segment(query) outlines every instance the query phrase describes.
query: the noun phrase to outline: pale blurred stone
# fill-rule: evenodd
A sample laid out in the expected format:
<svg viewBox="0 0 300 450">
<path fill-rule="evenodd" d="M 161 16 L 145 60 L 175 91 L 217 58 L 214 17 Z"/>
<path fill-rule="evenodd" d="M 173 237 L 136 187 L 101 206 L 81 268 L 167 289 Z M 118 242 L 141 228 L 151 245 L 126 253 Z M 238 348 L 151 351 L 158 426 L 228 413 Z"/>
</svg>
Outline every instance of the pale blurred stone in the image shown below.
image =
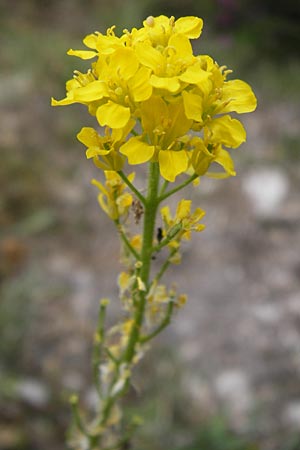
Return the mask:
<svg viewBox="0 0 300 450">
<path fill-rule="evenodd" d="M 224 405 L 233 426 L 240 428 L 246 426 L 251 410 L 253 407 L 253 394 L 248 376 L 242 371 L 238 369 L 232 369 L 220 373 L 215 380 L 215 387 L 217 395 Z"/>
<path fill-rule="evenodd" d="M 243 181 L 243 189 L 251 202 L 254 211 L 258 216 L 267 217 L 279 214 L 279 209 L 284 199 L 286 198 L 290 188 L 288 178 L 284 172 L 274 168 L 264 168 L 262 169 L 256 169 L 247 174 Z"/>
<path fill-rule="evenodd" d="M 283 421 L 287 426 L 295 431 L 300 431 L 300 399 L 299 401 L 295 401 L 287 404 L 283 411 L 282 416 Z"/>
<path fill-rule="evenodd" d="M 49 390 L 46 385 L 41 382 L 33 378 L 29 378 L 24 380 L 19 383 L 16 389 L 18 396 L 25 402 L 35 407 L 42 407 L 46 406 L 49 400 L 50 395 Z"/>
<path fill-rule="evenodd" d="M 275 305 L 268 303 L 270 304 L 265 304 L 257 305 L 253 306 L 252 311 L 252 312 L 257 319 L 262 322 L 266 324 L 272 324 L 276 323 L 280 320 L 281 316 L 281 309 L 279 306 Z"/>
<path fill-rule="evenodd" d="M 213 414 L 214 410 L 214 403 L 213 394 L 207 382 L 198 376 L 187 373 L 182 380 L 182 389 L 188 397 L 190 406 L 197 415 L 202 414 L 204 410 L 206 416 Z"/>
</svg>

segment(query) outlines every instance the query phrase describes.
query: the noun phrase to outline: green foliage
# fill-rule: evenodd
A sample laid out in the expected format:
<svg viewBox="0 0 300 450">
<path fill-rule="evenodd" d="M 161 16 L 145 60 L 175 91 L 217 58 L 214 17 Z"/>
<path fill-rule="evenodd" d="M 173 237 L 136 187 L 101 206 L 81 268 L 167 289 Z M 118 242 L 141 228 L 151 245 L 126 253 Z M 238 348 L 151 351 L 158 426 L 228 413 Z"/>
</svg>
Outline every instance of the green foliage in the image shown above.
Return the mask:
<svg viewBox="0 0 300 450">
<path fill-rule="evenodd" d="M 194 442 L 188 446 L 181 447 L 176 450 L 258 450 L 259 447 L 253 442 L 243 437 L 241 437 L 230 431 L 223 418 L 219 418 L 217 417 L 202 425 L 200 430 L 197 435 Z"/>
</svg>

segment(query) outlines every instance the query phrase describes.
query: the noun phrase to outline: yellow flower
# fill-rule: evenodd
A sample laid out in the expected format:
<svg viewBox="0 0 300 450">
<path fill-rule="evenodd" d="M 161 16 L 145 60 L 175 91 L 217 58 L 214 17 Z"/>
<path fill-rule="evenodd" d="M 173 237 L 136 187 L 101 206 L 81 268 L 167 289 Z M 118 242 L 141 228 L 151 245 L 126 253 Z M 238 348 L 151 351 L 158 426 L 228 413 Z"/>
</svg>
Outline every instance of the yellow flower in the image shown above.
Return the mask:
<svg viewBox="0 0 300 450">
<path fill-rule="evenodd" d="M 186 294 L 180 294 L 177 298 L 175 302 L 174 302 L 176 306 L 176 307 L 181 308 L 187 303 L 188 298 Z"/>
<path fill-rule="evenodd" d="M 208 55 L 195 55 L 190 40 L 200 37 L 203 24 L 202 19 L 192 16 L 176 19 L 162 15 L 157 17 L 148 17 L 141 28 L 134 28 L 130 31 L 126 30 L 118 38 L 112 26 L 105 34 L 97 32 L 86 36 L 83 41 L 88 50 L 69 50 L 68 54 L 87 60 L 92 59 L 91 68 L 85 73 L 74 71 L 74 77 L 66 83 L 66 97 L 59 101 L 52 99 L 52 106 L 80 103 L 86 105 L 90 114 L 96 117 L 98 124 L 105 129 L 102 136 L 92 128 L 83 128 L 77 138 L 88 147 L 87 154 L 101 170 L 122 170 L 126 158 L 130 165 L 143 164 L 152 161 L 158 161 L 161 177 L 170 182 L 174 182 L 177 176 L 185 172 L 219 177 L 235 175 L 234 164 L 226 148 L 236 148 L 246 140 L 246 132 L 239 121 L 230 117 L 231 112 L 240 114 L 253 111 L 256 107 L 256 98 L 249 85 L 240 79 L 226 80 L 231 71 L 219 65 Z M 213 161 L 222 166 L 226 174 L 208 172 Z"/>
<path fill-rule="evenodd" d="M 123 192 L 126 187 L 119 175 L 113 171 L 105 171 L 106 182 L 104 187 L 99 181 L 93 179 L 91 183 L 98 187 L 100 191 L 98 198 L 99 203 L 104 212 L 113 220 L 117 220 L 122 216 L 126 215 L 132 203 L 132 195 L 127 192 Z M 128 177 L 131 182 L 134 178 L 134 173 L 133 173 Z"/>
<path fill-rule="evenodd" d="M 114 32 L 115 25 L 112 27 L 107 29 L 106 36 L 99 32 L 96 32 L 92 34 L 87 35 L 83 40 L 84 45 L 92 50 L 75 50 L 70 49 L 66 54 L 76 56 L 83 59 L 91 59 L 96 56 L 103 55 L 108 55 L 114 52 L 114 50 L 118 48 L 123 46 L 123 41 L 116 36 Z"/>
<path fill-rule="evenodd" d="M 190 139 L 189 145 L 191 150 L 190 155 L 190 161 L 195 173 L 201 176 L 206 174 L 213 177 L 222 178 L 235 175 L 234 164 L 230 154 L 223 147 L 235 148 L 242 144 L 246 139 L 246 133 L 244 127 L 237 119 L 232 119 L 229 115 L 225 115 L 207 122 L 203 129 L 204 137 L 202 138 L 197 136 Z M 212 162 L 215 162 L 223 167 L 225 174 L 207 172 Z"/>
<path fill-rule="evenodd" d="M 59 101 L 52 99 L 52 106 L 62 106 L 77 103 L 82 103 L 88 105 L 91 113 L 95 114 L 100 125 L 109 127 L 115 129 L 120 129 L 127 126 L 137 107 L 136 103 L 146 100 L 152 95 L 152 87 L 149 82 L 151 70 L 146 67 L 140 67 L 137 57 L 133 49 L 122 46 L 115 48 L 106 58 L 99 58 L 97 62 L 93 64 L 93 69 L 86 74 L 75 74 L 75 79 L 71 80 L 67 83 L 67 96 L 63 99 Z M 72 55 L 79 56 L 78 52 L 72 51 Z"/>
<path fill-rule="evenodd" d="M 191 16 L 179 18 L 180 19 L 175 20 L 174 17 L 169 18 L 163 15 L 157 17 L 149 16 L 143 23 L 144 27 L 143 34 L 147 36 L 153 44 L 155 46 L 162 45 L 160 46 L 165 46 L 169 40 L 170 36 L 175 33 L 178 33 L 183 35 L 190 39 L 195 39 L 199 37 L 201 33 L 203 25 L 203 22 L 201 18 Z"/>
<path fill-rule="evenodd" d="M 127 156 L 129 164 L 138 164 L 146 162 L 152 159 L 158 160 L 161 174 L 167 181 L 174 181 L 177 175 L 187 170 L 188 164 L 188 158 L 186 150 L 182 148 L 181 142 L 178 139 L 190 129 L 191 121 L 187 119 L 184 113 L 183 102 L 179 101 L 169 104 L 161 98 L 153 95 L 150 99 L 142 103 L 141 108 L 141 121 L 144 134 L 140 136 L 131 138 L 120 148 L 120 152 Z"/>
<path fill-rule="evenodd" d="M 199 57 L 199 63 L 202 70 L 206 75 L 201 82 L 182 92 L 186 116 L 190 119 L 194 121 L 193 128 L 196 130 L 200 130 L 207 120 L 209 121 L 213 115 L 230 112 L 245 113 L 254 111 L 257 105 L 256 97 L 248 84 L 240 80 L 236 80 L 226 81 L 227 74 L 231 71 L 225 71 L 223 67 L 219 67 L 217 63 L 213 62 L 210 57 Z"/>
<path fill-rule="evenodd" d="M 172 217 L 169 206 L 162 207 L 160 211 L 162 219 L 164 226 L 163 233 L 164 237 L 170 240 L 169 246 L 172 248 L 174 247 L 174 242 L 179 243 L 181 239 L 189 240 L 191 237 L 191 231 L 199 232 L 204 230 L 205 226 L 203 224 L 199 224 L 199 222 L 203 217 L 206 213 L 200 208 L 196 208 L 192 214 L 191 211 L 191 207 L 192 201 L 183 199 L 178 202 L 175 216 Z"/>
<path fill-rule="evenodd" d="M 87 147 L 86 156 L 88 159 L 92 158 L 95 165 L 104 170 L 111 170 L 120 171 L 124 164 L 124 159 L 118 150 L 125 140 L 127 135 L 135 124 L 131 121 L 122 129 L 111 130 L 106 126 L 104 136 L 99 135 L 96 130 L 90 127 L 83 127 L 77 136 L 78 140 Z"/>
</svg>

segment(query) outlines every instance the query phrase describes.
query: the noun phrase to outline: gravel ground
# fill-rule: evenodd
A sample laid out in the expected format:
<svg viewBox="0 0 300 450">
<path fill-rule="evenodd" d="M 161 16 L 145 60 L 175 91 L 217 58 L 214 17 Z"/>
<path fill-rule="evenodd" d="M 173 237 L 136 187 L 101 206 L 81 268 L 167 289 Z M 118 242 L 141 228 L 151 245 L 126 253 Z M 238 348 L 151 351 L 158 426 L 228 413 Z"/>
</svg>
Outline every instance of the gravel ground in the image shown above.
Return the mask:
<svg viewBox="0 0 300 450">
<path fill-rule="evenodd" d="M 276 449 L 282 433 L 300 432 L 300 213 L 299 192 L 300 166 L 281 156 L 282 136 L 297 138 L 300 114 L 299 105 L 290 102 L 262 108 L 245 119 L 249 142 L 236 154 L 238 177 L 222 181 L 203 179 L 199 187 L 185 191 L 196 205 L 206 210 L 206 230 L 185 245 L 182 265 L 171 268 L 167 277 L 170 282 L 175 280 L 180 290 L 188 293 L 189 303 L 175 318 L 171 326 L 153 345 L 169 347 L 172 352 L 176 349 L 176 363 L 184 369 L 180 387 L 188 398 L 195 418 L 203 414 L 203 409 L 212 414 L 225 409 L 233 428 L 239 431 L 253 429 L 256 434 L 266 437 L 266 449 Z M 89 356 L 98 298 L 104 296 L 117 296 L 116 276 L 120 268 L 118 260 L 118 243 L 109 221 L 97 207 L 96 194 L 88 181 L 98 173 L 77 150 L 55 149 L 60 137 L 55 140 L 53 154 L 39 148 L 47 126 L 55 134 L 59 123 L 50 121 L 49 110 L 45 111 L 45 99 L 37 97 L 33 100 L 30 116 L 24 101 L 33 93 L 30 79 L 17 79 L 13 82 L 21 100 L 1 114 L 3 130 L 0 136 L 1 146 L 10 152 L 19 149 L 14 161 L 32 161 L 34 178 L 38 190 L 44 189 L 46 195 L 37 201 L 39 211 L 44 206 L 49 213 L 28 224 L 28 233 L 17 232 L 12 216 L 2 218 L 5 231 L 1 239 L 2 279 L 6 294 L 10 285 L 19 286 L 22 292 L 28 288 L 31 313 L 20 344 L 23 351 L 18 368 L 23 372 L 19 395 L 26 402 L 42 409 L 49 400 L 48 383 L 58 389 L 85 390 L 89 376 Z M 119 310 L 117 299 L 111 306 L 109 319 L 113 321 Z M 72 126 L 68 121 L 70 128 L 69 144 L 74 139 Z M 41 124 L 33 134 L 31 125 L 35 122 Z M 58 134 L 63 135 L 63 124 Z M 47 164 L 49 177 L 44 169 Z"/>
</svg>

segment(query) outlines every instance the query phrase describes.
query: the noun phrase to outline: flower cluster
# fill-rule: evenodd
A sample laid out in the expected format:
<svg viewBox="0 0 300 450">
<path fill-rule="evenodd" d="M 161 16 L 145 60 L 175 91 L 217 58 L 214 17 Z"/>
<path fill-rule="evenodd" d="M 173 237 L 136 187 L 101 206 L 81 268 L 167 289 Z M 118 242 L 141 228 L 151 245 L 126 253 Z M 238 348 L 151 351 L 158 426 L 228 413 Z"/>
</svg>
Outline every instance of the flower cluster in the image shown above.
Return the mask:
<svg viewBox="0 0 300 450">
<path fill-rule="evenodd" d="M 193 17 L 184 17 L 177 20 L 163 16 L 148 17 L 140 29 L 124 30 L 119 38 L 111 27 L 105 35 L 98 32 L 86 36 L 83 42 L 90 50 L 69 50 L 68 54 L 84 59 L 94 59 L 87 73 L 74 72 L 74 77 L 66 83 L 67 94 L 65 98 L 59 101 L 52 99 L 52 106 L 79 103 L 86 105 L 90 114 L 95 116 L 100 126 L 98 130 L 84 127 L 78 135 L 78 139 L 87 147 L 87 157 L 92 159 L 98 167 L 104 170 L 121 171 L 126 161 L 131 165 L 158 161 L 161 176 L 172 183 L 180 173 L 216 176 L 231 176 L 235 174 L 233 162 L 226 148 L 237 148 L 247 137 L 242 123 L 231 117 L 229 113 L 244 113 L 253 111 L 256 107 L 256 99 L 249 85 L 243 81 L 236 79 L 227 81 L 227 76 L 231 71 L 217 64 L 209 55 L 194 55 L 190 40 L 200 37 L 203 23 L 201 18 Z M 208 171 L 213 161 L 224 168 L 223 174 Z"/>
<path fill-rule="evenodd" d="M 105 213 L 114 221 L 118 221 L 120 217 L 127 215 L 129 209 L 132 204 L 133 199 L 131 194 L 124 191 L 127 187 L 120 177 L 116 172 L 112 171 L 106 171 L 104 172 L 106 180 L 105 187 L 98 181 L 93 178 L 92 183 L 99 188 L 100 192 L 98 196 L 98 201 L 100 206 Z M 133 181 L 134 177 L 134 172 L 128 176 L 129 181 Z"/>
</svg>

